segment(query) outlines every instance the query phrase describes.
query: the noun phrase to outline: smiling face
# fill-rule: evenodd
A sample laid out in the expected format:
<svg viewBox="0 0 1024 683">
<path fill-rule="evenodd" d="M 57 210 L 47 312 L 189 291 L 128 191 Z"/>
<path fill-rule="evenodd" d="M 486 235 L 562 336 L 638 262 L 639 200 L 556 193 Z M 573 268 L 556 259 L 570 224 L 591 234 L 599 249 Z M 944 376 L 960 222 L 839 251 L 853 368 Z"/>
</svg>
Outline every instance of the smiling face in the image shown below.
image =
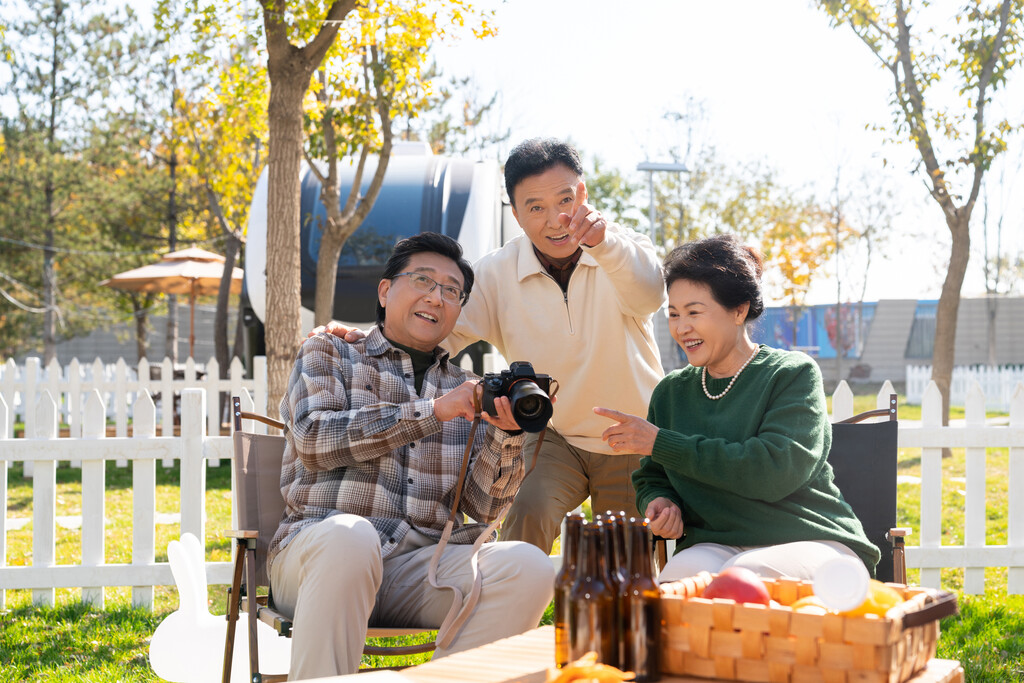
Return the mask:
<svg viewBox="0 0 1024 683">
<path fill-rule="evenodd" d="M 668 288 L 669 332 L 685 352 L 689 364 L 706 368 L 713 377 L 727 377 L 733 375 L 749 356 L 753 347 L 746 335 L 745 322 L 749 304 L 745 303 L 734 309 L 728 309 L 715 301 L 710 287 L 703 283 L 678 278 Z"/>
<path fill-rule="evenodd" d="M 544 254 L 554 259 L 563 259 L 572 256 L 579 247 L 571 241 L 567 229 L 558 222 L 559 213 L 569 213 L 573 205 L 577 186 L 581 178 L 564 164 L 559 163 L 541 173 L 523 178 L 514 189 L 515 200 L 512 209 L 517 221 L 533 244 Z"/>
<path fill-rule="evenodd" d="M 402 345 L 426 352 L 430 352 L 451 333 L 461 311 L 461 304 L 447 302 L 442 296 L 442 288 L 436 287 L 430 292 L 423 292 L 414 288 L 408 276 L 400 276 L 392 279 L 381 280 L 378 286 L 379 301 L 385 310 L 384 333 L 387 338 Z M 433 252 L 420 252 L 412 255 L 402 271 L 421 273 L 443 285 L 451 285 L 464 290 L 463 276 L 456 262 L 449 258 Z"/>
</svg>

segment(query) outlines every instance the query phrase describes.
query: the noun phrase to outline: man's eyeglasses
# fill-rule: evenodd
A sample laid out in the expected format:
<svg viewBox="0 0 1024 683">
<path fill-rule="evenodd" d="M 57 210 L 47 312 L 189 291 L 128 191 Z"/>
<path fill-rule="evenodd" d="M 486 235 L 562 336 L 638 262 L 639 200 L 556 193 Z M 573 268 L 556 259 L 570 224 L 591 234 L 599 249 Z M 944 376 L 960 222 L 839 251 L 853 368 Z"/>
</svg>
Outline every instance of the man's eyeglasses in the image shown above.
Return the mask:
<svg viewBox="0 0 1024 683">
<path fill-rule="evenodd" d="M 465 303 L 467 295 L 462 289 L 451 285 L 444 285 L 429 277 L 421 273 L 415 272 L 404 272 L 396 275 L 394 277 L 408 276 L 409 281 L 413 288 L 420 292 L 427 293 L 433 292 L 435 288 L 440 287 L 442 299 L 448 303 L 461 305 Z"/>
</svg>

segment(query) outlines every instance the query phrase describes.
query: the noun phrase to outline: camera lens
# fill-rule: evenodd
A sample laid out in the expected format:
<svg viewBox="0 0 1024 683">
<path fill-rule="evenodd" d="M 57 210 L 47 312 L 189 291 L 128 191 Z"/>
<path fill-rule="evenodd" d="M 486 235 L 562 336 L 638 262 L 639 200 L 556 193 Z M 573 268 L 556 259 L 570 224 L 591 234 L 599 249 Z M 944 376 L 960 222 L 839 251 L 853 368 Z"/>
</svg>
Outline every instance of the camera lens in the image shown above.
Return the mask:
<svg viewBox="0 0 1024 683">
<path fill-rule="evenodd" d="M 535 418 L 542 414 L 543 406 L 543 402 L 538 396 L 525 396 L 519 400 L 516 406 L 517 412 L 526 418 Z"/>
<path fill-rule="evenodd" d="M 544 429 L 553 413 L 552 405 L 549 397 L 536 383 L 530 380 L 522 380 L 513 384 L 508 393 L 514 418 L 519 426 L 524 430 L 530 432 L 539 432 Z"/>
</svg>

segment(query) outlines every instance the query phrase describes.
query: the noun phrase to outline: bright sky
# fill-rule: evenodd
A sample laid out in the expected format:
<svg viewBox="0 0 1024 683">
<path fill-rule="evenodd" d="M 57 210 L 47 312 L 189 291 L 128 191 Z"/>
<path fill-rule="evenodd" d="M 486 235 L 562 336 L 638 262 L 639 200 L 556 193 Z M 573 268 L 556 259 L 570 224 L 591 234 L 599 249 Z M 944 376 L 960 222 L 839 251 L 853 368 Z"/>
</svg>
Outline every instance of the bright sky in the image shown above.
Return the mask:
<svg viewBox="0 0 1024 683">
<path fill-rule="evenodd" d="M 776 168 L 789 186 L 814 189 L 823 202 L 829 195 L 839 168 L 841 183 L 860 184 L 863 173 L 896 192 L 898 217 L 887 260 L 875 259 L 866 298 L 938 298 L 948 254 L 948 233 L 937 205 L 925 193 L 923 181 L 909 172 L 916 157 L 913 149 L 884 144 L 881 134 L 865 129 L 872 124 L 891 125 L 889 103 L 892 81 L 871 52 L 846 28 L 830 29 L 826 16 L 807 0 L 641 0 L 628 4 L 606 0 L 567 2 L 556 0 L 477 0 L 482 6 L 497 7 L 498 38 L 484 41 L 465 41 L 439 52 L 439 63 L 447 74 L 473 76 L 482 93 L 502 92 L 502 125 L 511 127 L 513 142 L 533 136 L 570 137 L 587 157 L 595 154 L 623 171 L 632 171 L 641 160 L 669 160 L 663 150 L 681 142 L 680 134 L 662 118 L 665 111 L 683 111 L 688 97 L 704 102 L 709 119 L 708 137 L 725 159 L 735 162 L 761 161 Z M 981 271 L 981 204 L 972 221 L 976 246 L 962 294 L 969 296 L 985 292 Z M 1006 206 L 1003 248 L 1017 254 L 1024 249 L 1024 207 Z M 1024 120 L 1024 75 L 1018 75 L 1006 107 L 1018 120 Z M 836 301 L 835 279 L 822 277 L 811 289 L 811 303 Z M 1007 157 L 1007 174 L 1012 176 L 1022 159 L 1019 140 Z M 991 222 L 1003 203 L 995 190 L 990 205 Z"/>
</svg>

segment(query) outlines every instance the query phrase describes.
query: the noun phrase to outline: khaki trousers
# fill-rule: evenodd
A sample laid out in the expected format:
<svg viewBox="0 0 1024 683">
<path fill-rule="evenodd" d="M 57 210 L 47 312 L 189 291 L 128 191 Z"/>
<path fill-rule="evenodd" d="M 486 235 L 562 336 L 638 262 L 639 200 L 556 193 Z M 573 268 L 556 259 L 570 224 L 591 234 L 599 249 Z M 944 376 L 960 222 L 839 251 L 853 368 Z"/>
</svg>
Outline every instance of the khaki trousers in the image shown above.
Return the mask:
<svg viewBox="0 0 1024 683">
<path fill-rule="evenodd" d="M 836 557 L 844 556 L 859 559 L 856 553 L 837 541 L 803 541 L 767 546 L 730 546 L 713 543 L 700 543 L 677 552 L 671 557 L 657 578 L 659 582 L 672 581 L 694 576 L 701 571 L 716 573 L 730 566 L 744 567 L 763 577 L 775 578 L 783 576 L 812 580 L 816 569 L 825 562 Z"/>
<path fill-rule="evenodd" d="M 523 541 L 534 545 L 549 554 L 555 538 L 559 535 L 562 519 L 566 513 L 575 509 L 590 496 L 593 512 L 599 514 L 608 510 L 625 512 L 627 516 L 636 516 L 635 491 L 631 482 L 631 473 L 639 468 L 640 454 L 606 454 L 587 451 L 572 446 L 550 426 L 537 458 L 536 466 L 523 482 L 501 530 L 501 541 Z M 538 435 L 530 433 L 522 450 L 528 466 L 533 455 Z"/>
<path fill-rule="evenodd" d="M 432 539 L 411 529 L 390 557 L 382 559 L 379 538 L 373 526 L 363 517 L 341 513 L 302 530 L 278 553 L 271 567 L 271 581 L 276 607 L 293 617 L 293 639 L 289 679 L 294 680 L 353 673 L 358 670 L 368 625 L 438 628 L 452 605 L 452 591 L 431 588 L 426 575 L 436 544 Z M 548 557 L 529 544 L 504 542 L 483 544 L 478 558 L 483 587 L 476 608 L 447 650 L 435 650 L 435 658 L 515 635 L 536 627 L 553 594 L 554 568 Z M 466 594 L 472 588 L 471 546 L 450 544 L 444 550 L 437 572 L 438 583 L 456 585 Z"/>
</svg>

